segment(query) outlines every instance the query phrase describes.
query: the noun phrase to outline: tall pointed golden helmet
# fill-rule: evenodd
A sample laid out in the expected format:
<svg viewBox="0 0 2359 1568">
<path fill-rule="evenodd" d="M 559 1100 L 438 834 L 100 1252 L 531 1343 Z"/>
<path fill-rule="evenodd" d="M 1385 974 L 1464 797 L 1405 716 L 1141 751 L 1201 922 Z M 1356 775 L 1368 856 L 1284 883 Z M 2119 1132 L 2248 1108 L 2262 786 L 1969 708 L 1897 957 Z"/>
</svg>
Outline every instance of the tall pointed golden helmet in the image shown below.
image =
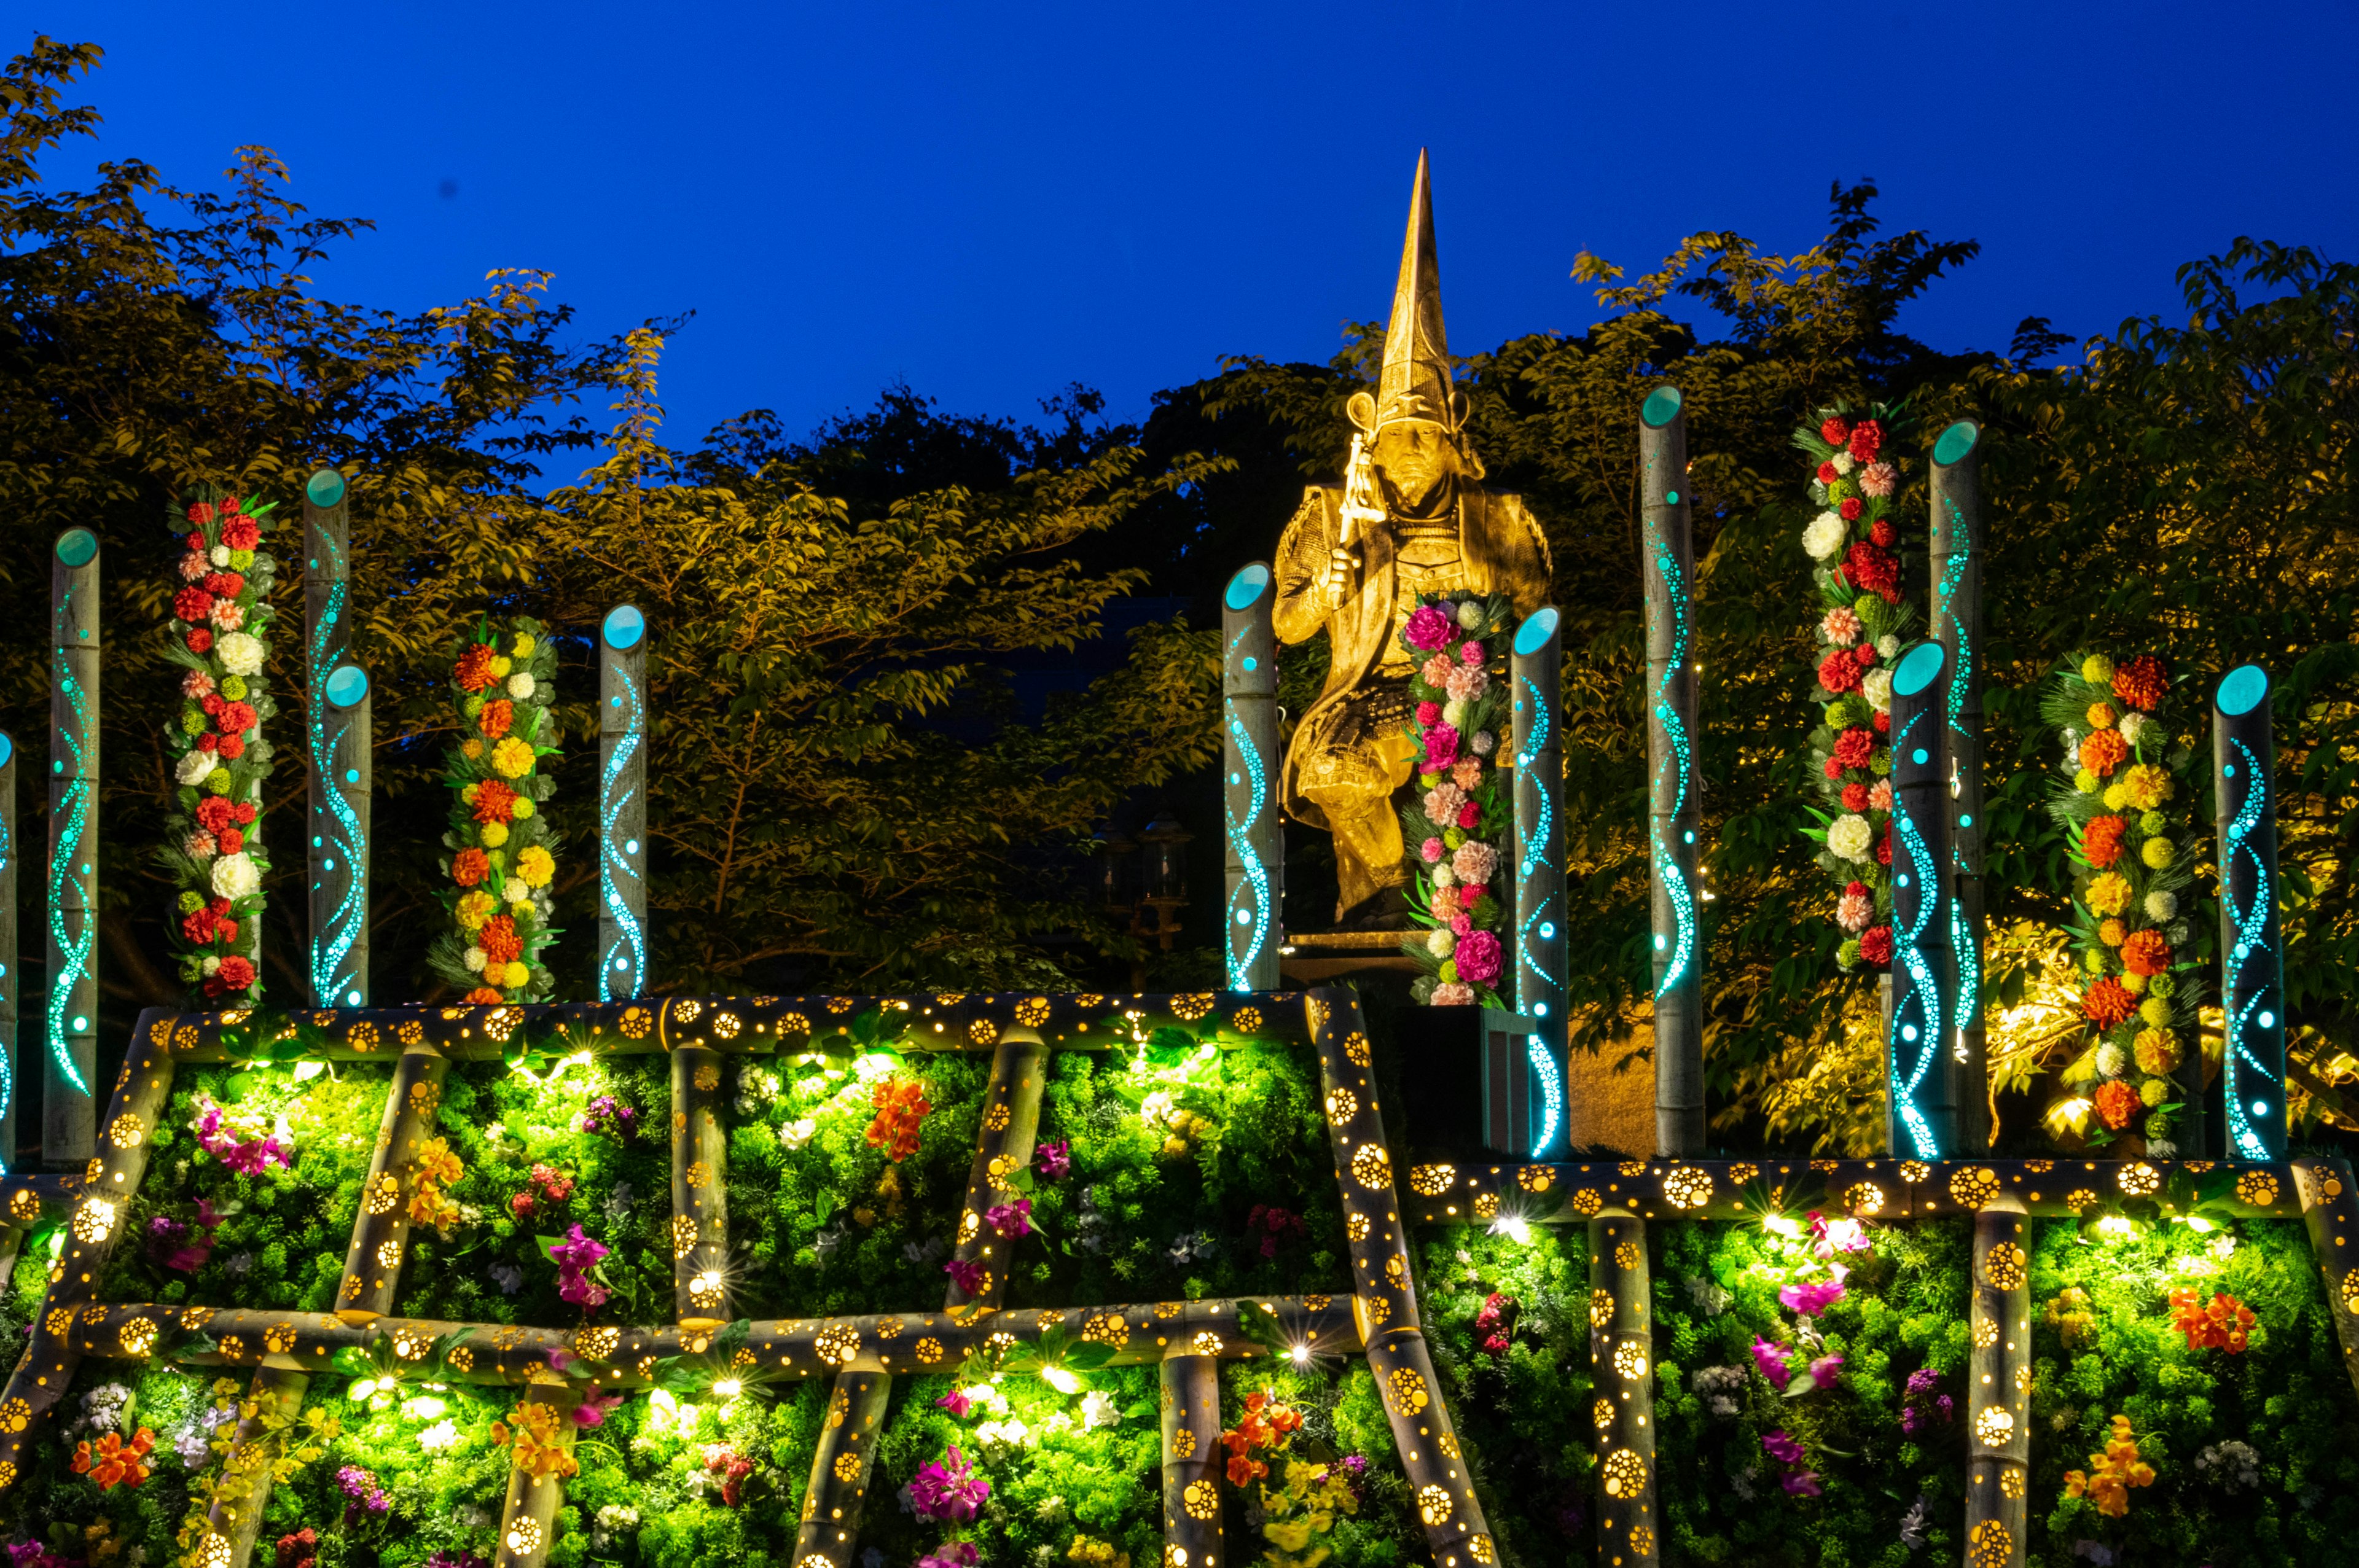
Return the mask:
<svg viewBox="0 0 2359 1568">
<path fill-rule="evenodd" d="M 1421 149 L 1415 177 L 1411 205 L 1375 398 L 1363 392 L 1350 399 L 1349 413 L 1354 424 L 1372 434 L 1389 423 L 1415 420 L 1438 425 L 1454 433 L 1462 426 L 1465 399 L 1453 390 L 1440 294 L 1427 154 Z"/>
</svg>

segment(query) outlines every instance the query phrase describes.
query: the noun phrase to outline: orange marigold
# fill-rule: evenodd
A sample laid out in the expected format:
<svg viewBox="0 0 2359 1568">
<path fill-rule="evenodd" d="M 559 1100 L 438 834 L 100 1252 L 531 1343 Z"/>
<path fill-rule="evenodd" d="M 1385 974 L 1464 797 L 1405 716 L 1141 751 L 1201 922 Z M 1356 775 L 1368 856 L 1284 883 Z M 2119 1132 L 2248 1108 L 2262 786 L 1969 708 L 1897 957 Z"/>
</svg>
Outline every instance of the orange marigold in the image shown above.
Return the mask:
<svg viewBox="0 0 2359 1568">
<path fill-rule="evenodd" d="M 2082 1003 L 2085 1014 L 2102 1028 L 2110 1028 L 2128 1019 L 2136 1010 L 2136 1000 L 2117 980 L 2109 976 L 2099 979 L 2090 985 L 2082 995 Z"/>
<path fill-rule="evenodd" d="M 481 692 L 490 687 L 496 680 L 491 667 L 496 652 L 490 644 L 471 643 L 462 653 L 454 669 L 454 681 L 463 690 L 470 693 Z"/>
<path fill-rule="evenodd" d="M 2119 1130 L 2125 1128 L 2142 1112 L 2143 1103 L 2138 1091 L 2124 1081 L 2114 1080 L 2102 1084 L 2095 1092 L 2094 1102 L 2097 1112 L 2109 1129 Z"/>
<path fill-rule="evenodd" d="M 2111 682 L 2114 694 L 2134 708 L 2150 712 L 2159 706 L 2167 692 L 2167 673 L 2160 660 L 2150 654 L 2141 654 L 2116 667 Z"/>
<path fill-rule="evenodd" d="M 511 916 L 500 915 L 488 920 L 475 943 L 484 953 L 487 964 L 505 964 L 521 957 L 523 946 Z"/>
<path fill-rule="evenodd" d="M 463 887 L 473 887 L 484 881 L 489 871 L 488 859 L 481 849 L 470 848 L 461 850 L 452 860 L 451 871 L 454 881 Z"/>
<path fill-rule="evenodd" d="M 2147 976 L 2161 974 L 2169 968 L 2172 957 L 2171 950 L 2161 932 L 2149 929 L 2131 933 L 2122 946 L 2122 957 L 2125 967 L 2130 973 Z"/>
<path fill-rule="evenodd" d="M 500 1005 L 506 1000 L 499 990 L 487 987 L 477 987 L 466 994 L 462 1000 L 466 1005 Z"/>
<path fill-rule="evenodd" d="M 2116 863 L 2122 854 L 2124 838 L 2128 824 L 2124 816 L 2106 815 L 2093 818 L 2082 831 L 2082 858 L 2089 866 L 2101 870 L 2108 869 Z"/>
<path fill-rule="evenodd" d="M 2203 1303 L 2198 1292 L 2190 1288 L 2174 1289 L 2169 1297 L 2173 1328 L 2184 1335 L 2189 1350 L 2218 1348 L 2239 1354 L 2248 1347 L 2250 1331 L 2256 1322 L 2256 1314 L 2237 1298 L 2223 1292 L 2216 1293 L 2211 1303 Z"/>
<path fill-rule="evenodd" d="M 495 740 L 506 736 L 513 721 L 513 703 L 507 699 L 497 699 L 485 704 L 478 719 L 479 728 L 484 735 Z"/>
<path fill-rule="evenodd" d="M 2108 776 L 2128 758 L 2129 747 L 2116 730 L 2100 730 L 2093 732 L 2080 743 L 2081 765 L 2101 777 Z"/>
<path fill-rule="evenodd" d="M 484 779 L 471 786 L 468 797 L 473 820 L 478 824 L 506 823 L 513 819 L 514 806 L 518 792 L 505 782 L 495 779 Z"/>
</svg>

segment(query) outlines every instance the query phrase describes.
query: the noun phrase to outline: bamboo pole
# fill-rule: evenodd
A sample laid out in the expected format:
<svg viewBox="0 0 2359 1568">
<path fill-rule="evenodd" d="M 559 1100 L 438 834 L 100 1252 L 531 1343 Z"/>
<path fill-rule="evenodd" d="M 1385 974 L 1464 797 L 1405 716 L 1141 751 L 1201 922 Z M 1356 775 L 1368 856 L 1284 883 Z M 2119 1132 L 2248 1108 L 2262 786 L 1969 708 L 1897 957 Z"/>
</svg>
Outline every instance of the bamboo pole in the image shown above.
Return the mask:
<svg viewBox="0 0 2359 1568">
<path fill-rule="evenodd" d="M 2307 1159 L 2293 1162 L 2307 1230 L 2324 1284 L 2331 1314 L 2344 1359 L 2344 1368 L 2355 1390 L 2359 1391 L 2359 1186 L 2347 1162 Z"/>
<path fill-rule="evenodd" d="M 1589 1221 L 1591 1357 L 1600 1476 L 1599 1541 L 1601 1557 L 1636 1567 L 1659 1561 L 1660 1529 L 1654 1421 L 1649 1263 L 1645 1220 L 1618 1204 L 1602 1210 Z"/>
<path fill-rule="evenodd" d="M 2221 1081 L 2228 1158 L 2257 1161 L 2284 1159 L 2287 1139 L 2282 948 L 2277 903 L 2277 839 L 2270 682 L 2261 665 L 2245 664 L 2223 677 L 2215 693 L 2212 724 L 2222 922 L 2223 1044 Z M 2190 1049 L 2186 1058 L 2195 1084 L 2201 1086 L 2201 1053 Z"/>
<path fill-rule="evenodd" d="M 50 816 L 42 1161 L 54 1170 L 81 1166 L 92 1157 L 96 1144 L 97 880 L 101 715 L 100 699 L 101 629 L 99 540 L 90 529 L 78 527 L 61 533 L 55 544 L 51 574 Z"/>
<path fill-rule="evenodd" d="M 449 1063 L 431 1046 L 422 1043 L 406 1047 L 393 1072 L 337 1297 L 336 1314 L 349 1325 L 364 1325 L 392 1310 L 412 1223 L 408 1202 L 417 1193 L 416 1162 L 431 1130 Z"/>
<path fill-rule="evenodd" d="M 1464 1468 L 1464 1461 L 1422 1335 L 1401 1213 L 1370 1066 L 1371 1052 L 1356 992 L 1345 988 L 1320 988 L 1305 997 L 1305 1012 L 1321 1062 L 1323 1102 L 1331 1132 L 1355 1284 L 1354 1316 L 1430 1550 L 1440 1568 L 1492 1564 L 1497 1552 Z"/>
<path fill-rule="evenodd" d="M 555 1475 L 535 1476 L 511 1465 L 494 1558 L 494 1568 L 541 1568 L 554 1542 L 556 1515 L 562 1503 L 563 1481 Z M 536 1385 L 528 1389 L 521 1404 L 553 1407 L 560 1416 L 556 1425 L 560 1446 L 570 1455 L 575 1444 L 576 1429 L 571 1415 L 579 1397 L 568 1388 Z"/>
<path fill-rule="evenodd" d="M 696 1045 L 676 1049 L 671 1057 L 673 1249 L 675 1262 L 675 1309 L 683 1328 L 718 1329 L 728 1322 L 726 1175 L 726 1136 L 719 1117 L 723 1059 L 718 1053 Z"/>
<path fill-rule="evenodd" d="M 1539 1122 L 1529 1145 L 1533 1157 L 1544 1156 L 1564 1129 L 1564 1076 L 1560 1064 L 1567 1041 L 1563 826 L 1561 816 L 1563 762 L 1559 721 L 1561 652 L 1559 611 L 1550 605 L 1526 619 L 1513 635 L 1510 670 L 1516 835 L 1514 999 L 1516 1011 L 1536 1024 L 1526 1039 L 1526 1054 L 1539 1093 Z"/>
<path fill-rule="evenodd" d="M 13 735 L 0 730 L 0 1175 L 13 1172 L 17 1166 L 16 1129 L 18 1110 L 16 1071 L 21 968 L 18 938 L 18 886 L 21 852 L 16 835 L 16 749 Z M 14 1246 L 5 1249 L 13 1260 Z"/>
<path fill-rule="evenodd" d="M 1218 1568 L 1223 1552 L 1220 1492 L 1222 1426 L 1217 1357 L 1174 1346 L 1160 1365 L 1161 1473 L 1166 1568 Z"/>
<path fill-rule="evenodd" d="M 647 806 L 646 622 L 637 606 L 625 605 L 610 611 L 600 625 L 600 916 L 598 994 L 601 1001 L 639 996 L 645 988 L 648 959 L 646 869 Z"/>
<path fill-rule="evenodd" d="M 344 663 L 330 671 L 310 704 L 312 750 L 308 804 L 310 934 L 307 961 L 310 1000 L 314 1008 L 360 1007 L 368 995 L 370 833 L 373 777 L 373 701 L 369 679 L 358 665 Z"/>
<path fill-rule="evenodd" d="M 1657 1150 L 1667 1156 L 1701 1153 L 1707 1138 L 1702 1070 L 1698 834 L 1701 783 L 1693 754 L 1698 731 L 1691 589 L 1693 566 L 1682 397 L 1678 389 L 1665 384 L 1648 394 L 1640 413 L 1642 562 L 1647 616 L 1648 765 Z"/>
<path fill-rule="evenodd" d="M 2029 1226 L 2020 1200 L 2003 1194 L 1976 1215 L 1968 1393 L 1969 1473 L 1966 1501 L 1966 1560 L 1976 1568 L 2023 1568 L 2027 1534 L 2028 1411 L 2032 1379 L 2028 1284 Z"/>
<path fill-rule="evenodd" d="M 1960 1147 L 1957 1085 L 1950 1044 L 1951 1012 L 1941 985 L 1951 968 L 1947 901 L 1950 811 L 1941 768 L 1942 722 L 1938 704 L 1943 651 L 1938 643 L 1922 642 L 1903 655 L 1894 674 L 1890 725 L 1892 801 L 1890 831 L 1893 890 L 1893 999 L 1887 1036 L 1887 1149 L 1926 1161 L 1957 1153 Z"/>
<path fill-rule="evenodd" d="M 250 1389 L 255 1412 L 238 1421 L 224 1462 L 224 1486 L 207 1510 L 205 1532 L 196 1542 L 194 1561 L 207 1568 L 240 1568 L 248 1562 L 256 1541 L 273 1480 L 273 1465 L 286 1444 L 287 1426 L 298 1414 L 310 1381 L 310 1373 L 263 1366 L 255 1369 Z"/>
<path fill-rule="evenodd" d="M 1984 546 L 1979 485 L 1980 427 L 1971 420 L 1959 420 L 1947 428 L 1934 444 L 1930 480 L 1932 605 L 1931 635 L 1945 650 L 1940 692 L 1951 852 L 1951 972 L 1942 977 L 1944 994 L 1951 999 L 1956 1049 L 1945 1057 L 1946 1068 L 1959 1080 L 1951 1098 L 1960 1108 L 1960 1151 L 1972 1153 L 1990 1147 L 1992 1131 L 1982 987 L 1983 956 L 1986 950 L 1984 892 L 1982 567 Z"/>
<path fill-rule="evenodd" d="M 1283 852 L 1282 824 L 1275 786 L 1279 730 L 1271 568 L 1256 561 L 1234 574 L 1223 592 L 1223 647 L 1226 985 L 1238 993 L 1278 989 Z"/>
<path fill-rule="evenodd" d="M 893 1378 L 888 1372 L 870 1370 L 841 1372 L 835 1380 L 825 1421 L 819 1433 L 811 1475 L 799 1521 L 794 1560 L 799 1568 L 819 1568 L 814 1557 L 836 1568 L 845 1568 L 855 1553 L 862 1510 L 876 1457 L 875 1435 L 889 1403 Z"/>
</svg>

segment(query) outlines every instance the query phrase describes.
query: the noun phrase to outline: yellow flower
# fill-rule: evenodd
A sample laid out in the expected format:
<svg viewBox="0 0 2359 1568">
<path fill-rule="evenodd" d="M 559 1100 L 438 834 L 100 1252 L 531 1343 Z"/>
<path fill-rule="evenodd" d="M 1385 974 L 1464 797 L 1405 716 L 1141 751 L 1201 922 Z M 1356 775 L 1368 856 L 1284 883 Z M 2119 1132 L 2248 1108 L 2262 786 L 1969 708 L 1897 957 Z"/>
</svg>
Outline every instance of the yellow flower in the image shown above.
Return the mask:
<svg viewBox="0 0 2359 1568">
<path fill-rule="evenodd" d="M 2100 782 L 2098 776 L 2093 771 L 2083 768 L 2075 774 L 2074 788 L 2081 794 L 2097 794 Z"/>
<path fill-rule="evenodd" d="M 462 743 L 461 750 L 463 756 L 469 760 L 480 760 L 484 754 L 484 744 L 480 739 L 471 738 Z"/>
<path fill-rule="evenodd" d="M 520 777 L 531 770 L 534 759 L 532 747 L 521 739 L 512 735 L 501 740 L 494 749 L 492 761 L 495 770 L 507 778 Z"/>
<path fill-rule="evenodd" d="M 2102 917 L 2120 914 L 2129 905 L 2133 890 L 2125 878 L 2115 872 L 2105 872 L 2093 879 L 2086 890 L 2083 899 L 2091 912 Z"/>
<path fill-rule="evenodd" d="M 554 867 L 552 856 L 544 846 L 531 845 L 523 849 L 517 858 L 516 872 L 527 885 L 536 888 L 547 886 L 552 879 Z"/>
<path fill-rule="evenodd" d="M 2106 918 L 2100 923 L 2098 933 L 2100 940 L 2107 946 L 2117 947 L 2123 944 L 2128 933 L 2125 923 L 2117 918 Z"/>
<path fill-rule="evenodd" d="M 2110 729 L 2114 722 L 2115 715 L 2110 704 L 2101 701 L 2090 706 L 2085 714 L 2087 721 L 2093 729 Z"/>
<path fill-rule="evenodd" d="M 2114 672 L 2114 667 L 2108 658 L 2102 654 L 2091 654 L 2083 663 L 2081 668 L 2081 676 L 2086 682 L 2094 686 L 2106 686 L 2110 684 Z"/>
<path fill-rule="evenodd" d="M 2173 1033 L 2165 1028 L 2147 1028 L 2140 1032 L 2136 1038 L 2134 1048 L 2135 1060 L 2140 1070 L 2158 1076 L 2169 1074 L 2180 1064 L 2180 1053 Z"/>
<path fill-rule="evenodd" d="M 2144 993 L 2147 984 L 2148 977 L 2132 971 L 2124 973 L 2119 979 L 2119 982 L 2126 991 L 2133 995 Z"/>
<path fill-rule="evenodd" d="M 2142 812 L 2150 811 L 2172 798 L 2175 790 L 2174 782 L 2166 768 L 2151 763 L 2136 763 L 2127 770 L 2123 779 L 2130 803 Z"/>
<path fill-rule="evenodd" d="M 2142 860 L 2148 868 L 2159 870 L 2169 866 L 2176 854 L 2176 847 L 2169 838 L 2154 838 L 2147 840 L 2140 851 Z"/>
<path fill-rule="evenodd" d="M 2125 809 L 2128 803 L 2129 796 L 2127 786 L 2117 782 L 2104 788 L 2102 798 L 2108 811 L 2119 812 Z"/>
<path fill-rule="evenodd" d="M 495 655 L 490 662 L 491 673 L 498 677 L 505 678 L 512 672 L 513 665 L 509 657 L 503 655 Z"/>
<path fill-rule="evenodd" d="M 505 988 L 512 990 L 521 989 L 528 984 L 531 978 L 529 968 L 522 961 L 513 960 L 505 965 L 502 979 Z"/>
<path fill-rule="evenodd" d="M 535 804 L 531 798 L 519 794 L 511 803 L 511 814 L 514 818 L 520 821 L 531 816 L 535 810 Z"/>
<path fill-rule="evenodd" d="M 2103 949 L 2093 948 L 2085 951 L 2083 955 L 2084 967 L 2090 974 L 2102 974 L 2106 967 Z"/>
<path fill-rule="evenodd" d="M 2140 1097 L 2143 1103 L 2150 1108 L 2161 1105 L 2166 1098 L 2169 1086 L 2166 1079 L 2158 1076 L 2148 1078 L 2140 1087 Z"/>
<path fill-rule="evenodd" d="M 2168 1026 L 2171 1019 L 2171 1012 L 2168 1002 L 2161 999 L 2150 996 L 2139 1007 L 2139 1016 L 2143 1022 L 2152 1027 L 2158 1029 Z"/>
<path fill-rule="evenodd" d="M 495 902 L 490 894 L 480 888 L 462 894 L 457 905 L 457 917 L 463 929 L 471 933 L 479 931 L 491 915 Z"/>
<path fill-rule="evenodd" d="M 520 925 L 529 919 L 534 912 L 534 906 L 529 901 L 517 901 L 509 906 L 510 914 Z"/>
<path fill-rule="evenodd" d="M 485 848 L 496 848 L 506 843 L 510 831 L 506 824 L 495 822 L 481 825 L 480 832 L 481 841 Z"/>
<path fill-rule="evenodd" d="M 519 633 L 516 635 L 512 651 L 515 657 L 518 659 L 529 658 L 536 650 L 536 641 L 530 634 Z"/>
</svg>

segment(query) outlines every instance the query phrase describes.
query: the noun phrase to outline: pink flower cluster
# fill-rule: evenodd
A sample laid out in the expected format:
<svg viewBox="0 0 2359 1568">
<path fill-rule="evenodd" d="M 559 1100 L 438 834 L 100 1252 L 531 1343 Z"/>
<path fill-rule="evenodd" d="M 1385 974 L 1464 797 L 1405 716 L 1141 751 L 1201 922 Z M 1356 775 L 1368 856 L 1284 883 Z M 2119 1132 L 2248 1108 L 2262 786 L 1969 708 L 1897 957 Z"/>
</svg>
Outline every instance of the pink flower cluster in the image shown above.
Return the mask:
<svg viewBox="0 0 2359 1568">
<path fill-rule="evenodd" d="M 956 1444 L 948 1448 L 945 1463 L 926 1462 L 910 1486 L 911 1507 L 921 1517 L 941 1523 L 963 1524 L 973 1522 L 990 1494 L 991 1485 L 967 1462 Z"/>
<path fill-rule="evenodd" d="M 591 1277 L 591 1271 L 609 1253 L 606 1246 L 585 1235 L 578 1223 L 571 1226 L 566 1238 L 549 1247 L 549 1254 L 559 1267 L 560 1277 L 560 1299 L 591 1310 L 603 1304 L 612 1293 Z"/>
<path fill-rule="evenodd" d="M 206 1097 L 200 1097 L 200 1114 L 194 1129 L 200 1146 L 238 1173 L 250 1176 L 260 1175 L 270 1164 L 292 1168 L 288 1151 L 274 1136 L 239 1137 L 240 1129 L 229 1123 L 222 1108 Z"/>
<path fill-rule="evenodd" d="M 1519 1305 L 1514 1297 L 1495 1292 L 1487 1296 L 1474 1321 L 1473 1331 L 1477 1337 L 1479 1350 L 1495 1359 L 1506 1359 L 1510 1348 L 1513 1321 Z"/>
<path fill-rule="evenodd" d="M 1029 1197 L 1018 1197 L 1011 1201 L 995 1206 L 986 1211 L 984 1219 L 1003 1239 L 1019 1239 L 1033 1230 L 1030 1217 L 1032 1206 Z"/>
<path fill-rule="evenodd" d="M 1768 1456 L 1785 1470 L 1780 1484 L 1789 1496 L 1821 1496 L 1823 1490 L 1819 1475 L 1807 1467 L 1807 1452 L 1799 1442 L 1781 1429 L 1762 1437 L 1763 1446 Z"/>
</svg>

